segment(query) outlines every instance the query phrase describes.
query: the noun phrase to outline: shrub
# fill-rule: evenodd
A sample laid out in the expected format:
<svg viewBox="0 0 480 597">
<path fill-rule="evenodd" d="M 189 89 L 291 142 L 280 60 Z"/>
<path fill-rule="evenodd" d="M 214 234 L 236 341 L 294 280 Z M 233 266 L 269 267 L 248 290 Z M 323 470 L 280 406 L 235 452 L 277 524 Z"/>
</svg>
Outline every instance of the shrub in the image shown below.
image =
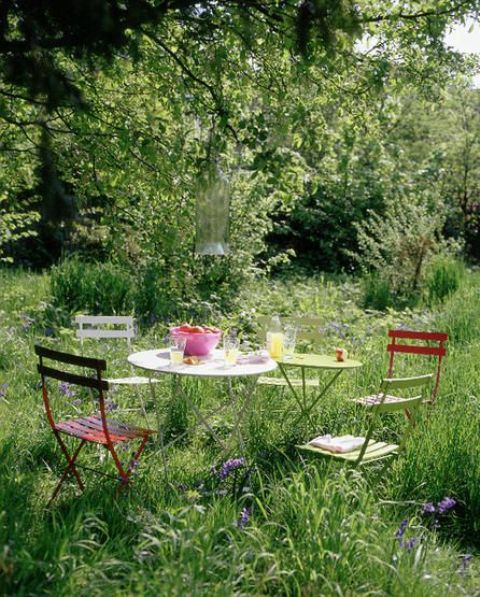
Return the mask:
<svg viewBox="0 0 480 597">
<path fill-rule="evenodd" d="M 372 273 L 363 277 L 362 282 L 362 306 L 380 311 L 384 311 L 389 307 L 393 307 L 393 298 L 390 284 L 388 279 L 377 273 Z"/>
<path fill-rule="evenodd" d="M 134 292 L 135 284 L 132 275 L 121 268 L 111 263 L 87 263 L 75 257 L 67 259 L 51 270 L 51 285 L 54 305 L 70 312 L 84 311 L 93 314 L 112 314 L 131 313 L 134 309 Z"/>
<path fill-rule="evenodd" d="M 452 294 L 458 289 L 463 273 L 463 264 L 450 257 L 440 256 L 433 261 L 427 274 L 426 285 L 428 300 L 430 304 L 441 302 L 446 298 Z"/>
<path fill-rule="evenodd" d="M 371 212 L 368 218 L 357 225 L 358 242 L 360 249 L 359 255 L 353 255 L 364 274 L 375 274 L 388 285 L 395 304 L 399 306 L 413 306 L 422 295 L 426 282 L 426 274 L 432 262 L 436 259 L 447 261 L 451 260 L 450 256 L 459 248 L 456 244 L 443 238 L 441 233 L 445 217 L 441 211 L 434 212 L 435 201 L 427 196 L 417 199 L 407 194 L 389 202 L 385 214 Z M 385 287 L 380 295 L 386 296 Z"/>
</svg>

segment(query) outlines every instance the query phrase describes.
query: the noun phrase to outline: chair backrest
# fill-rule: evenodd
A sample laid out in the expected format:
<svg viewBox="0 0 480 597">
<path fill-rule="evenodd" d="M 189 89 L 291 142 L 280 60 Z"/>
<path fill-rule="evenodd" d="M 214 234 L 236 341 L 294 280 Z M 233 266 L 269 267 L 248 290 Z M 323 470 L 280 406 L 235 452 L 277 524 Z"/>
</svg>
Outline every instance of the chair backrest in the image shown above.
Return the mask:
<svg viewBox="0 0 480 597">
<path fill-rule="evenodd" d="M 281 317 L 282 328 L 284 328 L 289 325 L 297 328 L 297 341 L 302 341 L 312 343 L 318 341 L 321 337 L 321 327 L 323 322 L 322 318 L 315 316 L 290 316 L 288 317 Z M 259 342 L 265 342 L 266 334 L 271 318 L 270 316 L 261 316 L 257 318 L 260 328 L 258 334 Z"/>
<path fill-rule="evenodd" d="M 414 424 L 414 414 L 424 399 L 423 392 L 425 388 L 432 381 L 433 373 L 405 378 L 386 378 L 382 381 L 379 394 L 379 401 L 371 405 L 370 416 L 370 423 L 365 437 L 365 441 L 360 451 L 356 464 L 360 464 L 366 451 L 374 430 L 376 421 L 378 415 L 383 413 L 408 412 L 406 419 L 406 427 L 404 432 L 399 441 L 399 450 L 403 448 L 405 444 L 409 433 L 412 429 Z M 418 395 L 412 397 L 398 398 L 398 389 L 403 393 L 413 388 L 415 392 L 420 391 Z M 396 395 L 396 400 L 391 402 L 387 401 L 387 396 L 392 393 Z"/>
<path fill-rule="evenodd" d="M 106 339 L 109 338 L 125 338 L 129 344 L 135 333 L 134 318 L 131 316 L 100 316 L 80 315 L 75 317 L 75 322 L 77 325 L 76 335 L 83 343 L 83 339 L 88 338 Z"/>
<path fill-rule="evenodd" d="M 57 351 L 37 345 L 33 348 L 39 359 L 39 363 L 37 369 L 41 376 L 42 382 L 42 391 L 44 404 L 48 419 L 53 429 L 55 429 L 55 422 L 49 398 L 46 380 L 49 378 L 70 384 L 89 388 L 97 391 L 98 393 L 100 412 L 102 416 L 102 421 L 106 427 L 105 406 L 103 392 L 108 391 L 109 387 L 108 382 L 102 379 L 102 372 L 106 370 L 106 361 L 104 360 L 85 357 Z M 66 371 L 63 367 L 59 368 L 58 363 L 65 365 L 72 365 L 87 370 L 92 370 L 96 374 L 91 377 L 84 374 L 79 374 Z M 55 362 L 53 366 L 44 364 L 45 359 Z"/>
<path fill-rule="evenodd" d="M 392 378 L 394 366 L 394 359 L 395 355 L 400 353 L 427 356 L 437 358 L 437 363 L 435 381 L 431 397 L 433 402 L 436 397 L 440 381 L 441 362 L 446 354 L 445 343 L 448 339 L 448 334 L 440 332 L 427 332 L 398 329 L 393 330 L 389 330 L 388 335 L 391 341 L 387 346 L 387 350 L 389 354 L 389 362 L 387 376 Z M 412 341 L 417 343 L 412 345 Z"/>
</svg>

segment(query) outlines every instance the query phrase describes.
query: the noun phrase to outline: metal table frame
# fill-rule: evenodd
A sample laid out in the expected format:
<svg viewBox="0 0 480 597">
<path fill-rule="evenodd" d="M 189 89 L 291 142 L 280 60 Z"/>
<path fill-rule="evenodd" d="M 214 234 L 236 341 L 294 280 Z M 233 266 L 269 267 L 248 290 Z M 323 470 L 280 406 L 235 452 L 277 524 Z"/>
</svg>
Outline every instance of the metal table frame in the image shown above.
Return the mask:
<svg viewBox="0 0 480 597">
<path fill-rule="evenodd" d="M 313 409 L 324 396 L 343 371 L 359 368 L 363 365 L 360 361 L 348 359 L 343 362 L 338 362 L 333 356 L 314 354 L 300 354 L 295 353 L 288 360 L 284 357 L 277 360 L 278 366 L 301 411 L 300 416 L 294 421 L 294 425 L 299 422 L 305 415 L 312 424 L 310 415 Z M 312 401 L 308 402 L 306 380 L 306 369 L 314 369 L 318 370 L 331 371 L 333 374 L 320 391 L 316 393 Z M 301 388 L 302 390 L 301 395 L 297 391 L 292 384 L 286 371 L 291 368 L 300 368 L 302 384 Z"/>
<path fill-rule="evenodd" d="M 241 424 L 255 388 L 258 377 L 277 368 L 277 363 L 271 359 L 263 363 L 238 364 L 233 366 L 226 366 L 224 362 L 223 351 L 215 350 L 210 357 L 198 365 L 187 365 L 171 366 L 169 358 L 169 351 L 164 349 L 156 349 L 131 354 L 128 358 L 129 364 L 159 374 L 172 375 L 172 388 L 171 392 L 173 400 L 180 394 L 185 400 L 188 407 L 193 412 L 197 423 L 165 445 L 162 429 L 158 404 L 156 404 L 157 420 L 159 432 L 159 440 L 164 457 L 166 449 L 178 441 L 193 430 L 203 425 L 224 451 L 228 448 L 217 435 L 209 422 L 210 419 L 230 406 L 234 409 L 234 434 L 237 438 L 240 447 L 244 449 L 244 443 L 240 428 Z M 228 400 L 218 408 L 207 414 L 202 413 L 183 386 L 182 377 L 190 377 L 198 379 L 222 379 L 228 382 Z M 232 379 L 242 379 L 244 386 L 243 396 L 239 396 L 232 384 Z"/>
</svg>

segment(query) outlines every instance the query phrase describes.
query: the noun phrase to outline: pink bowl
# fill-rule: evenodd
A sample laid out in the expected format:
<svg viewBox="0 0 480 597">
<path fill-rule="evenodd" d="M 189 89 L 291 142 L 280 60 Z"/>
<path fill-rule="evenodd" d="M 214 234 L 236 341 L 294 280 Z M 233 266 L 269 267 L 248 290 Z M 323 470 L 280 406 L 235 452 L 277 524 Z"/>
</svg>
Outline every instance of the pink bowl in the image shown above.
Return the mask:
<svg viewBox="0 0 480 597">
<path fill-rule="evenodd" d="M 170 328 L 170 334 L 175 337 L 182 337 L 186 338 L 185 355 L 190 356 L 206 356 L 215 349 L 221 339 L 222 333 L 221 331 L 217 332 L 212 332 L 196 333 L 180 331 L 178 327 Z"/>
</svg>

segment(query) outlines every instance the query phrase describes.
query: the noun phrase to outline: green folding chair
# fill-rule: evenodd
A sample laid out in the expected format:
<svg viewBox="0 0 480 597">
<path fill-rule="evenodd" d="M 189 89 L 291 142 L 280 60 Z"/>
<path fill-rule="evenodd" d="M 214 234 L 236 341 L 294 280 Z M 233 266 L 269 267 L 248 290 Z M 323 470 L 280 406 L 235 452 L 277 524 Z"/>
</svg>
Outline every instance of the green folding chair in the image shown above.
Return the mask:
<svg viewBox="0 0 480 597">
<path fill-rule="evenodd" d="M 419 407 L 423 400 L 423 392 L 413 397 L 402 398 L 398 395 L 399 391 L 403 393 L 408 390 L 422 391 L 432 380 L 432 374 L 404 378 L 387 378 L 383 380 L 379 394 L 379 400 L 369 405 L 369 416 L 370 420 L 365 437 L 341 436 L 329 438 L 323 442 L 321 438 L 317 438 L 303 445 L 296 446 L 300 451 L 308 454 L 330 458 L 349 463 L 356 467 L 362 464 L 381 460 L 398 454 L 405 446 L 407 439 L 415 424 L 415 416 Z M 398 413 L 407 411 L 411 414 L 406 420 L 406 428 L 398 444 L 382 442 L 373 438 L 376 423 L 380 414 L 387 413 Z M 331 451 L 336 447 L 340 448 L 350 442 L 359 443 L 358 447 L 349 451 L 339 452 Z M 320 447 L 311 442 L 324 443 L 328 443 L 332 449 Z M 395 401 L 389 401 L 388 396 L 392 393 L 396 393 Z"/>
</svg>

